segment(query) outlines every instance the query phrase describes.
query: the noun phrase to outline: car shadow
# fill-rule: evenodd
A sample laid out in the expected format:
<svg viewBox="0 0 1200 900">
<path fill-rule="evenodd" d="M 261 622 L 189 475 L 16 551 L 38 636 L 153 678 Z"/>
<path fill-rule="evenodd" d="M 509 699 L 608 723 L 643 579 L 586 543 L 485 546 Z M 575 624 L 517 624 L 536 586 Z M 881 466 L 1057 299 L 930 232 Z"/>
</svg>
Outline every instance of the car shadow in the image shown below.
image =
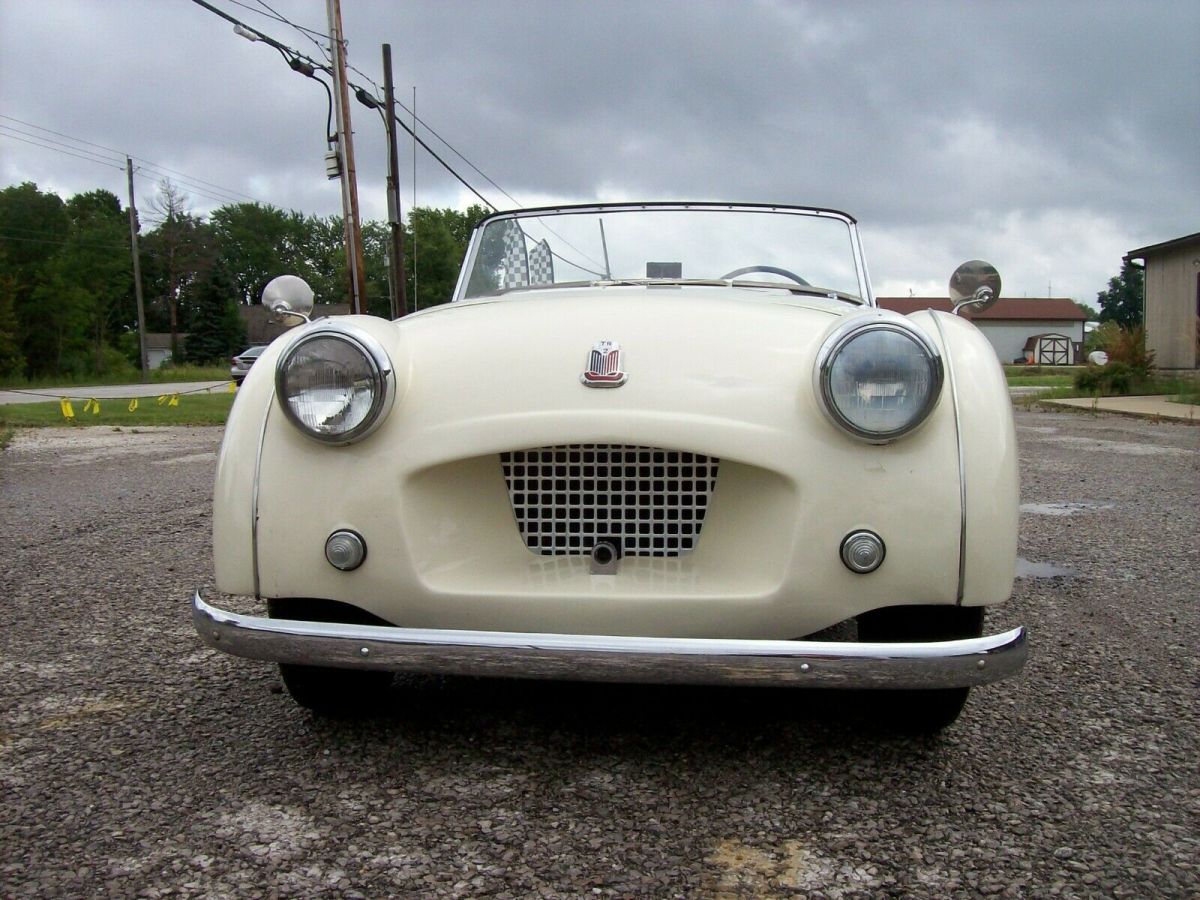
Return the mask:
<svg viewBox="0 0 1200 900">
<path fill-rule="evenodd" d="M 887 704 L 887 692 L 595 683 L 445 676 L 400 676 L 396 680 L 384 705 L 368 714 L 334 719 L 313 716 L 314 728 L 332 733 L 373 733 L 422 741 L 433 737 L 440 741 L 541 742 L 549 738 L 596 746 L 622 747 L 705 746 L 718 738 L 724 751 L 776 743 L 788 746 L 834 744 L 844 751 L 857 743 L 876 749 L 885 744 L 936 747 L 940 735 L 915 735 L 896 730 L 880 713 L 880 704 Z"/>
</svg>

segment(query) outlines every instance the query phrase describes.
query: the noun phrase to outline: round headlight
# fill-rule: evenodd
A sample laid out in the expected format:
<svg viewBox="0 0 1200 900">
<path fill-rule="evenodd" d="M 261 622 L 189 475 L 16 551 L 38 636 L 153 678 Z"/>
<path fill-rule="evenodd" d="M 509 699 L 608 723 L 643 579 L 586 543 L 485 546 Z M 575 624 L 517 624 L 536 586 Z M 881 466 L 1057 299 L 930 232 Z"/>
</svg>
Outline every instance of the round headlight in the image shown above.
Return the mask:
<svg viewBox="0 0 1200 900">
<path fill-rule="evenodd" d="M 394 399 L 395 387 L 393 367 L 381 345 L 370 336 L 354 328 L 336 323 L 323 323 L 296 341 L 281 357 L 276 369 L 276 389 L 283 411 L 296 427 L 311 437 L 328 443 L 349 443 L 363 438 L 381 423 Z"/>
<path fill-rule="evenodd" d="M 944 375 L 942 360 L 935 346 L 909 322 L 872 319 L 867 321 L 851 321 L 835 331 L 825 343 L 818 354 L 816 380 L 823 410 L 834 423 L 853 436 L 866 441 L 881 443 L 903 436 L 919 426 L 931 412 L 939 397 Z"/>
</svg>

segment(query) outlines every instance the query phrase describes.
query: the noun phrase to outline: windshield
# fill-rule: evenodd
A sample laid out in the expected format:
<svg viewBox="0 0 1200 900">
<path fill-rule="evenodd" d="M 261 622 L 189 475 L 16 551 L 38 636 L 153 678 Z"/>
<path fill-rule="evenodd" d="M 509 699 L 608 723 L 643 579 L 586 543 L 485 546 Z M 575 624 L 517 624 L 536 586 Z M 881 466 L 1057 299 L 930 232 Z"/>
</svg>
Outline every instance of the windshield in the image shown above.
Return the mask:
<svg viewBox="0 0 1200 900">
<path fill-rule="evenodd" d="M 469 298 L 515 290 L 590 284 L 597 281 L 672 282 L 728 280 L 790 288 L 809 293 L 840 293 L 852 298 L 861 298 L 866 275 L 860 272 L 852 220 L 844 214 L 813 210 L 720 206 L 676 205 L 570 208 L 517 213 L 487 220 L 475 237 L 461 296 Z"/>
</svg>

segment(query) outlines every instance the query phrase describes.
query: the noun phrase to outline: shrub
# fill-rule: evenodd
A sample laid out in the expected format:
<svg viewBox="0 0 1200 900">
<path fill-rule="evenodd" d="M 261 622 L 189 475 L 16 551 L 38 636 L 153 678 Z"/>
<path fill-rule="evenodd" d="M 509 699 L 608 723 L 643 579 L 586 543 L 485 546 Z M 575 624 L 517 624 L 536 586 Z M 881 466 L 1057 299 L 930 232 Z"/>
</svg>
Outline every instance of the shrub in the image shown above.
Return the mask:
<svg viewBox="0 0 1200 900">
<path fill-rule="evenodd" d="M 1151 375 L 1155 367 L 1154 352 L 1146 348 L 1144 327 L 1139 325 L 1129 329 L 1108 329 L 1103 336 L 1103 348 L 1109 355 L 1110 363 L 1121 363 L 1125 365 L 1136 380 L 1144 380 Z"/>
<path fill-rule="evenodd" d="M 1104 366 L 1091 365 L 1076 374 L 1074 381 L 1075 388 L 1080 391 L 1099 395 L 1128 394 L 1135 383 L 1140 380 L 1132 369 L 1125 362 L 1111 361 Z"/>
</svg>

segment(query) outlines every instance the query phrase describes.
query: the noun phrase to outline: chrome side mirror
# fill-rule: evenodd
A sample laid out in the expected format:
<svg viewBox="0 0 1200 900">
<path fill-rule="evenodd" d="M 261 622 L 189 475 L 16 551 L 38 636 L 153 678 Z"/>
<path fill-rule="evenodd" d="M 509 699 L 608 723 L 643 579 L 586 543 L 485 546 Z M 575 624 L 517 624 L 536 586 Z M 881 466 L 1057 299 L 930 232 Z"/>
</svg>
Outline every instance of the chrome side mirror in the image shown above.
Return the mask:
<svg viewBox="0 0 1200 900">
<path fill-rule="evenodd" d="M 281 275 L 271 280 L 264 289 L 262 295 L 262 303 L 272 312 L 272 320 L 290 326 L 308 322 L 314 305 L 314 292 L 304 280 L 295 275 Z"/>
<path fill-rule="evenodd" d="M 949 282 L 949 292 L 954 314 L 958 314 L 961 307 L 973 307 L 975 311 L 982 311 L 991 307 L 1000 298 L 1001 278 L 995 267 L 983 260 L 973 260 L 964 263 L 958 267 L 952 275 Z"/>
</svg>

